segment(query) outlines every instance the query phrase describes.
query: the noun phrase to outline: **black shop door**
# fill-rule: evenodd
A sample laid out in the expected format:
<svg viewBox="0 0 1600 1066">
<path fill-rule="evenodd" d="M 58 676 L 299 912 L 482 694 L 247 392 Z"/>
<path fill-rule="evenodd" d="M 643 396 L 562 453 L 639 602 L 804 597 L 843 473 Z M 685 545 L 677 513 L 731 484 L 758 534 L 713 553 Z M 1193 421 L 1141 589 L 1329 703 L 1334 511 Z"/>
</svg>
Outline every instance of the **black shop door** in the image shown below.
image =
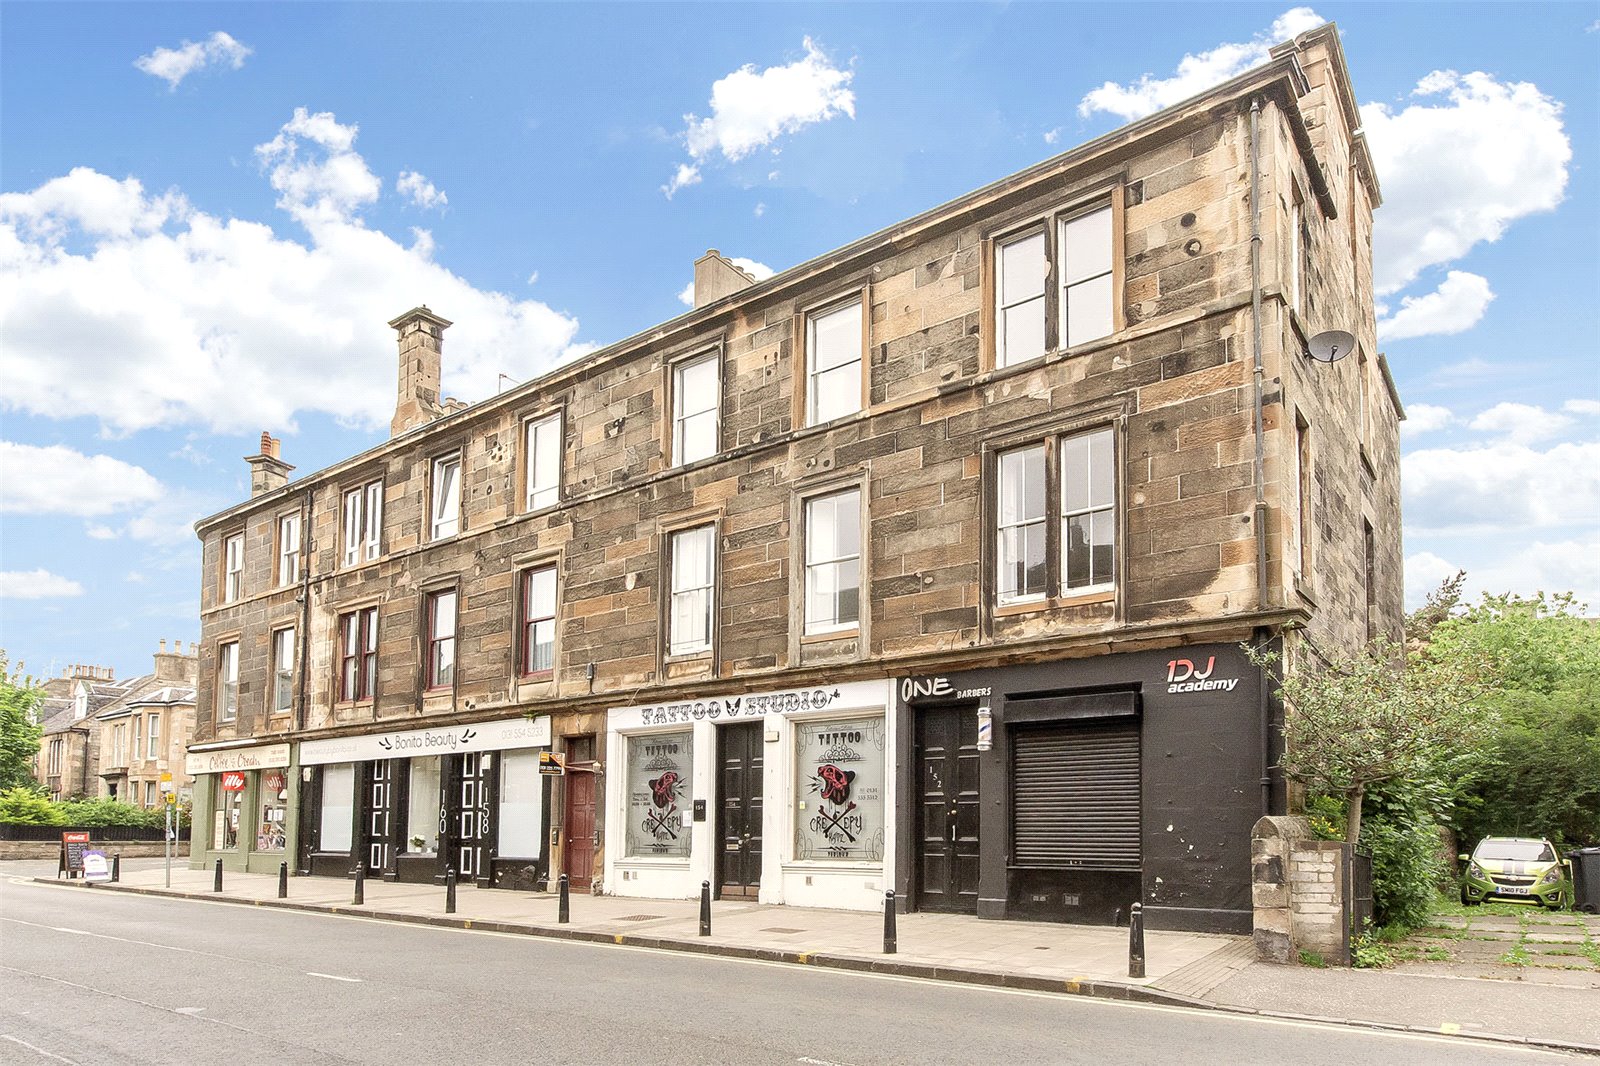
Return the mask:
<svg viewBox="0 0 1600 1066">
<path fill-rule="evenodd" d="M 492 791 L 494 753 L 472 753 L 448 757 L 447 764 L 449 773 L 445 830 L 448 837 L 448 845 L 441 841 L 449 857 L 448 865 L 456 870 L 458 883 L 487 878 L 489 872 L 486 860 L 491 841 L 491 812 L 494 798 Z"/>
<path fill-rule="evenodd" d="M 363 833 L 364 855 L 362 859 L 369 874 L 377 876 L 388 870 L 393 856 L 396 821 L 396 760 L 378 760 L 364 764 L 363 811 Z"/>
<path fill-rule="evenodd" d="M 719 898 L 757 898 L 762 865 L 763 723 L 756 721 L 718 728 L 718 839 L 722 842 L 717 854 Z"/>
<path fill-rule="evenodd" d="M 919 780 L 916 871 L 918 875 L 916 901 L 918 910 L 975 914 L 977 909 L 979 866 L 979 826 L 977 720 L 975 707 L 925 709 L 917 714 L 915 758 Z"/>
</svg>

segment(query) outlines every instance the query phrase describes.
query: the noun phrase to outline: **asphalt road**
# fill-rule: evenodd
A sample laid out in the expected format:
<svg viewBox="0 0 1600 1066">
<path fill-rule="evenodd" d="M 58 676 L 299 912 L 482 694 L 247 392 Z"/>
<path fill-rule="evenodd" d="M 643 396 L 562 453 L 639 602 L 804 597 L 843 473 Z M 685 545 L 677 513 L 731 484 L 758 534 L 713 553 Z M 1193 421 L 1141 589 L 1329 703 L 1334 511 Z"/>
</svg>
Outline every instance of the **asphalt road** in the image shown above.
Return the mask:
<svg viewBox="0 0 1600 1066">
<path fill-rule="evenodd" d="M 1488 1064 L 1560 1061 L 1564 1056 L 1534 1050 L 1033 993 L 1023 993 L 646 950 L 383 923 L 360 919 L 34 885 L 19 876 L 35 870 L 8 862 L 0 867 L 0 1064 L 295 1064 L 299 1063 L 640 1064 L 646 1066 L 711 1063 L 804 1066 L 1186 1063 Z"/>
</svg>

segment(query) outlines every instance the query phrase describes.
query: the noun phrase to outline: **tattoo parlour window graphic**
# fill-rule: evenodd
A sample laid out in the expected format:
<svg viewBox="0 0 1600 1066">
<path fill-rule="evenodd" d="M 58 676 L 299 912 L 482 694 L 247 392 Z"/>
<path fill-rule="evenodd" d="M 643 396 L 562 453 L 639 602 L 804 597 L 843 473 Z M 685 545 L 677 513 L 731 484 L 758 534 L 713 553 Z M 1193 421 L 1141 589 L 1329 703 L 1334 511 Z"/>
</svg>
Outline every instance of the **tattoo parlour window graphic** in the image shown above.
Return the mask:
<svg viewBox="0 0 1600 1066">
<path fill-rule="evenodd" d="M 884 796 L 886 735 L 883 717 L 799 723 L 795 727 L 799 778 L 796 825 L 796 859 L 882 861 L 885 841 Z"/>
<path fill-rule="evenodd" d="M 692 766 L 692 731 L 629 737 L 627 743 L 627 803 L 626 854 L 630 857 L 686 858 L 689 854 L 691 833 L 684 814 L 692 808 L 689 798 Z"/>
</svg>

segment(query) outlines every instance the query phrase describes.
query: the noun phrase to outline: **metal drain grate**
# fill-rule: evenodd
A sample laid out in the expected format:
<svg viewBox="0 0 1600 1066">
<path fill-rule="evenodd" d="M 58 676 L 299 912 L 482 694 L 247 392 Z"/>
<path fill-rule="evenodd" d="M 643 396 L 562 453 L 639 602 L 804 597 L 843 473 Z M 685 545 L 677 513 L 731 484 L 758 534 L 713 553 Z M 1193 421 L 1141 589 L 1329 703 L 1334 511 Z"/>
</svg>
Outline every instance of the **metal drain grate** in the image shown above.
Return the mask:
<svg viewBox="0 0 1600 1066">
<path fill-rule="evenodd" d="M 640 914 L 621 917 L 613 920 L 621 922 L 638 922 L 661 919 L 666 916 L 647 914 Z"/>
<path fill-rule="evenodd" d="M 763 932 L 781 934 L 793 934 L 803 932 L 803 929 L 778 927 L 772 927 L 759 930 Z"/>
</svg>

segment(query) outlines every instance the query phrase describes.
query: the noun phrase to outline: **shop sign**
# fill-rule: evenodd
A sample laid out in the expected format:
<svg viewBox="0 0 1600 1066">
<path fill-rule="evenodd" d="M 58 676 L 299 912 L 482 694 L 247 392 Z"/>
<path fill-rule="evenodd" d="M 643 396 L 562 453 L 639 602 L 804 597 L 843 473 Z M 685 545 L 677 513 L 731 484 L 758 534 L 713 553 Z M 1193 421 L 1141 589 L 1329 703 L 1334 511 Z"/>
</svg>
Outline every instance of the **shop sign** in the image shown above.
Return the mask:
<svg viewBox="0 0 1600 1066">
<path fill-rule="evenodd" d="M 1202 669 L 1196 662 L 1189 659 L 1177 659 L 1167 662 L 1167 693 L 1172 694 L 1191 692 L 1226 691 L 1231 692 L 1239 682 L 1239 677 L 1219 678 L 1214 676 L 1216 656 L 1208 656 Z"/>
<path fill-rule="evenodd" d="M 62 836 L 63 860 L 62 869 L 70 873 L 74 871 L 81 872 L 84 867 L 84 855 L 90 844 L 90 833 L 85 831 L 63 831 Z"/>
<path fill-rule="evenodd" d="M 186 755 L 185 768 L 187 773 L 194 776 L 226 772 L 288 767 L 290 763 L 290 746 L 286 743 L 278 743 L 200 751 L 191 751 Z"/>
<path fill-rule="evenodd" d="M 697 721 L 746 720 L 767 716 L 845 709 L 875 709 L 884 706 L 886 692 L 882 683 L 857 682 L 802 690 L 736 695 L 612 709 L 609 713 L 609 723 L 613 729 L 693 723 Z"/>
<path fill-rule="evenodd" d="M 280 771 L 274 771 L 264 775 L 263 782 L 265 791 L 276 794 L 282 792 L 286 787 L 286 775 Z"/>
<path fill-rule="evenodd" d="M 908 705 L 920 700 L 959 700 L 985 698 L 994 694 L 991 686 L 975 686 L 961 689 L 947 677 L 941 676 L 904 678 L 899 683 L 899 693 L 902 702 Z"/>
<path fill-rule="evenodd" d="M 565 754 L 549 751 L 539 751 L 539 770 L 542 776 L 565 776 Z"/>
<path fill-rule="evenodd" d="M 548 746 L 551 741 L 551 721 L 548 715 L 530 718 L 520 716 L 510 719 L 466 725 L 445 726 L 307 741 L 300 744 L 300 761 L 303 766 L 448 754 L 457 754 Z"/>
<path fill-rule="evenodd" d="M 246 777 L 244 773 L 235 771 L 226 771 L 220 775 L 221 789 L 226 792 L 242 792 L 246 786 Z"/>
<path fill-rule="evenodd" d="M 109 882 L 111 874 L 109 862 L 104 852 L 99 850 L 88 850 L 83 853 L 83 877 L 85 881 L 93 883 Z"/>
</svg>

